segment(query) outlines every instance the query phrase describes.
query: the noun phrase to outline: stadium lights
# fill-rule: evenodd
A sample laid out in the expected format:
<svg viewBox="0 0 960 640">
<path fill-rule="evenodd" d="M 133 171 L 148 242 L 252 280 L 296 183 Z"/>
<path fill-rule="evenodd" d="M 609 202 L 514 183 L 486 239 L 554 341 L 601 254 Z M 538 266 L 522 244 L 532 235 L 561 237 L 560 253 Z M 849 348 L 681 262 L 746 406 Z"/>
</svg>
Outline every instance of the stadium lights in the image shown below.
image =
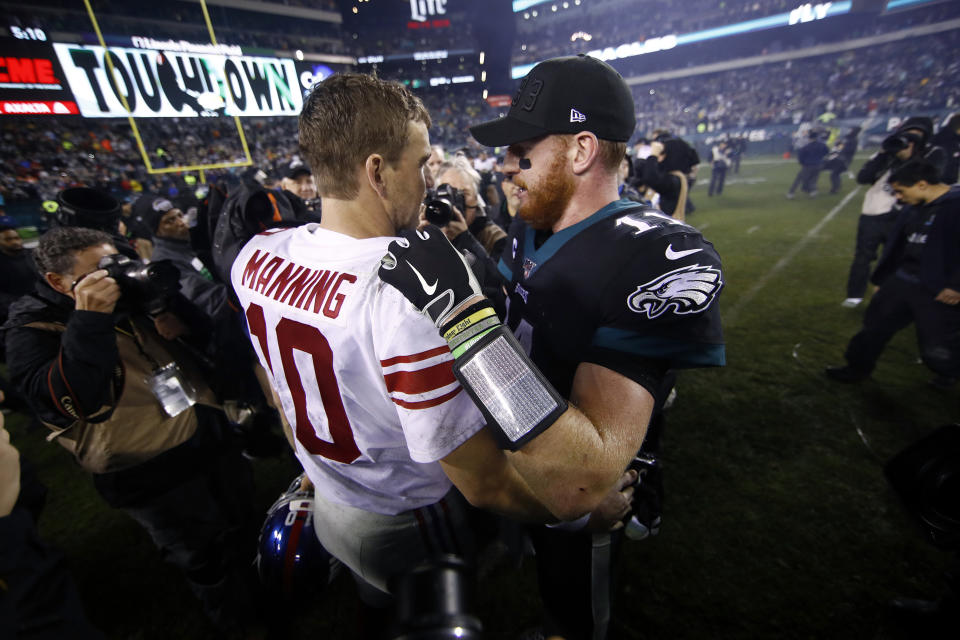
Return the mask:
<svg viewBox="0 0 960 640">
<path fill-rule="evenodd" d="M 593 39 L 591 34 L 581 31 L 579 31 L 572 34 L 570 38 L 571 42 L 575 42 L 579 39 L 583 40 L 587 42 L 591 41 Z"/>
<path fill-rule="evenodd" d="M 352 9 L 352 11 L 354 14 L 358 14 L 358 7 L 354 6 Z"/>
<path fill-rule="evenodd" d="M 485 88 L 483 91 L 482 95 L 482 99 L 485 100 L 487 99 L 489 93 L 488 89 Z"/>
<path fill-rule="evenodd" d="M 483 51 L 480 52 L 479 60 L 479 64 L 482 65 L 484 64 L 485 58 L 485 52 Z"/>
<path fill-rule="evenodd" d="M 486 72 L 485 70 L 481 72 L 481 82 L 486 82 Z"/>
<path fill-rule="evenodd" d="M 304 57 L 303 51 L 299 49 L 295 51 L 295 58 L 299 61 L 303 61 Z"/>
</svg>

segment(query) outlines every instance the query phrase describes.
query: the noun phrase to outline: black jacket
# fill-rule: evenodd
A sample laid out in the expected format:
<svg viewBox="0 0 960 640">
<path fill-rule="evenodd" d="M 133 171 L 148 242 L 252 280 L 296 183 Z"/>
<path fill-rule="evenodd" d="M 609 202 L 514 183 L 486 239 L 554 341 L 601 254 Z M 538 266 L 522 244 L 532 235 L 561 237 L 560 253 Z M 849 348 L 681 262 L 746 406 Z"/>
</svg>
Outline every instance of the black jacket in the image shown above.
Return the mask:
<svg viewBox="0 0 960 640">
<path fill-rule="evenodd" d="M 895 273 L 901 265 L 906 248 L 907 240 L 904 228 L 912 216 L 930 212 L 931 208 L 935 209 L 935 217 L 927 234 L 928 238 L 922 253 L 919 277 L 922 285 L 934 295 L 946 287 L 960 291 L 960 186 L 954 186 L 945 194 L 936 200 L 921 207 L 906 206 L 900 213 L 891 232 L 884 252 L 871 278 L 874 283 L 880 285 Z"/>
<path fill-rule="evenodd" d="M 50 425 L 66 427 L 76 422 L 76 414 L 88 417 L 88 422 L 103 422 L 111 417 L 116 406 L 123 402 L 123 386 L 117 391 L 117 381 L 124 379 L 114 325 L 125 315 L 74 310 L 74 301 L 41 282 L 34 293 L 23 297 L 11 306 L 9 319 L 2 328 L 7 350 L 7 360 L 10 377 L 39 419 Z M 131 505 L 159 494 L 200 472 L 220 450 L 229 450 L 224 441 L 229 437 L 219 411 L 195 404 L 199 425 L 193 437 L 139 465 L 127 469 L 94 475 L 94 484 L 106 501 L 114 507 Z M 67 326 L 60 332 L 25 326 L 32 323 L 59 323 Z M 189 315 L 189 303 L 181 299 L 171 309 L 182 318 Z M 189 326 L 202 322 L 202 317 L 194 312 Z"/>
<path fill-rule="evenodd" d="M 180 293 L 206 315 L 210 319 L 214 321 L 234 313 L 228 302 L 228 288 L 221 282 L 216 279 L 192 248 L 190 242 L 154 236 L 154 245 L 151 261 L 170 260 L 180 271 Z"/>
<path fill-rule="evenodd" d="M 931 140 L 931 144 L 943 149 L 945 158 L 945 163 L 941 174 L 943 182 L 947 184 L 956 184 L 960 173 L 960 134 L 948 128 L 942 128 Z"/>
<path fill-rule="evenodd" d="M 660 164 L 655 156 L 650 156 L 645 159 L 638 161 L 637 171 L 638 175 L 638 185 L 644 185 L 656 191 L 660 196 L 659 209 L 668 215 L 673 215 L 677 207 L 682 186 L 679 177 L 670 173 L 671 170 Z"/>
</svg>

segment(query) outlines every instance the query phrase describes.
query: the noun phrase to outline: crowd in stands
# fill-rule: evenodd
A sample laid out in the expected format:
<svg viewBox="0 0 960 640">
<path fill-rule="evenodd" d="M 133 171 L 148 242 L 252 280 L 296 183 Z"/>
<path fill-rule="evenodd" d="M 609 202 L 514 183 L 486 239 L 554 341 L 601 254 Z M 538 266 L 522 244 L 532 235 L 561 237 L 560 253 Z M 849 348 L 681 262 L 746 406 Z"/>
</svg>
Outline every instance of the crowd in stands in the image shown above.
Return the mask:
<svg viewBox="0 0 960 640">
<path fill-rule="evenodd" d="M 928 112 L 960 105 L 960 88 L 954 80 L 960 73 L 960 33 L 950 32 L 903 42 L 852 50 L 842 54 L 790 61 L 634 86 L 639 135 L 662 126 L 684 136 L 697 130 L 700 124 L 709 124 L 711 132 L 778 124 L 800 124 L 829 111 L 841 118 L 902 113 Z M 122 192 L 137 183 L 158 189 L 173 186 L 173 177 L 148 175 L 126 119 L 32 119 L 3 120 L 0 141 L 3 171 L 2 192 L 7 201 L 46 199 L 67 185 L 109 185 Z M 194 119 L 138 119 L 137 126 L 154 168 L 243 161 L 245 155 L 233 118 L 198 118 Z M 469 144 L 468 126 L 500 112 L 479 98 L 475 83 L 423 90 L 421 94 L 432 116 L 431 140 L 451 150 Z M 241 119 L 252 162 L 268 169 L 287 163 L 297 154 L 297 118 L 279 117 Z"/>
<path fill-rule="evenodd" d="M 277 50 L 302 50 L 318 53 L 345 53 L 340 25 L 332 22 L 237 10 L 213 5 L 209 8 L 211 22 L 220 43 Z M 135 35 L 163 40 L 168 39 L 208 42 L 210 37 L 199 4 L 188 2 L 177 2 L 159 5 L 138 4 L 133 12 L 129 4 L 104 2 L 95 6 L 99 26 L 107 39 L 120 34 Z M 31 5 L 28 13 L 21 5 L 3 5 L 8 14 L 9 24 L 25 27 L 41 27 L 47 31 L 81 35 L 92 33 L 90 18 L 82 5 L 72 4 L 65 6 L 49 1 Z"/>
<path fill-rule="evenodd" d="M 575 13 L 572 8 L 553 19 L 541 12 L 539 19 L 519 19 L 512 61 L 516 65 L 530 63 L 558 55 L 570 55 L 673 34 L 681 35 L 767 16 L 786 13 L 800 3 L 777 0 L 753 3 L 727 3 L 702 2 L 698 0 L 691 3 L 658 2 L 645 4 L 642 18 L 629 6 L 611 6 L 609 10 L 598 10 L 596 4 L 584 5 Z M 905 14 L 894 15 L 854 13 L 833 17 L 830 21 L 802 24 L 777 32 L 775 37 L 756 38 L 756 34 L 724 38 L 724 47 L 717 47 L 717 41 L 709 40 L 665 52 L 643 55 L 631 61 L 632 72 L 641 73 L 659 70 L 666 64 L 672 68 L 787 50 L 891 32 L 913 26 L 938 22 L 960 16 L 960 5 L 948 2 L 918 8 Z M 590 33 L 591 40 L 571 39 L 574 33 Z"/>
<path fill-rule="evenodd" d="M 638 131 L 664 126 L 680 133 L 696 132 L 698 123 L 707 123 L 715 130 L 761 126 L 771 124 L 796 124 L 813 119 L 828 111 L 840 117 L 855 117 L 890 113 L 925 112 L 960 105 L 960 89 L 955 80 L 960 70 L 960 33 L 954 31 L 907 41 L 851 50 L 844 53 L 770 64 L 632 86 L 638 113 Z"/>
</svg>

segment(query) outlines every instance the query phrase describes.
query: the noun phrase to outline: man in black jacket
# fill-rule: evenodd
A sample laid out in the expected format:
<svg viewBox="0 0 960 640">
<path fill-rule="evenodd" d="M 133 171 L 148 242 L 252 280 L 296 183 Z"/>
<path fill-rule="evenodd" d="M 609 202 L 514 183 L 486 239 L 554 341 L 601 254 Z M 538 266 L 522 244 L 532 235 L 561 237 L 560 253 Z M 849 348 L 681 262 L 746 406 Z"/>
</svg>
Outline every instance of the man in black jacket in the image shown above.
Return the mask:
<svg viewBox="0 0 960 640">
<path fill-rule="evenodd" d="M 940 181 L 939 168 L 928 162 L 913 162 L 903 166 L 891 175 L 889 182 L 898 199 L 906 206 L 898 217 L 888 245 L 871 279 L 880 287 L 866 310 L 863 327 L 850 341 L 845 354 L 847 366 L 826 368 L 827 376 L 842 382 L 857 382 L 869 376 L 888 341 L 898 332 L 912 322 L 916 323 L 921 356 L 925 364 L 938 375 L 931 383 L 939 387 L 950 387 L 960 374 L 960 255 L 956 248 L 960 243 L 960 188 L 952 188 Z"/>
<path fill-rule="evenodd" d="M 8 309 L 11 304 L 21 296 L 32 291 L 38 278 L 32 258 L 32 251 L 23 247 L 23 241 L 17 230 L 10 226 L 0 224 L 0 324 L 6 320 Z"/>
<path fill-rule="evenodd" d="M 217 279 L 191 246 L 189 229 L 183 212 L 164 198 L 155 198 L 153 203 L 142 221 L 153 235 L 152 261 L 168 260 L 179 270 L 180 293 L 203 314 L 213 330 L 206 353 L 213 365 L 206 379 L 218 396 L 230 421 L 238 426 L 243 437 L 244 455 L 251 459 L 278 455 L 286 446 L 278 435 L 271 433 L 271 425 L 279 426 L 279 416 L 268 405 L 265 392 L 261 387 L 255 374 L 256 360 L 246 333 L 244 321 L 237 306 L 232 304 L 228 287 Z"/>
<path fill-rule="evenodd" d="M 811 198 L 818 194 L 817 185 L 819 174 L 822 168 L 824 159 L 829 152 L 829 148 L 820 140 L 818 132 L 811 130 L 808 134 L 809 141 L 798 150 L 797 158 L 801 168 L 786 195 L 787 199 L 792 199 L 797 188 L 801 188 Z"/>
<path fill-rule="evenodd" d="M 251 558 L 243 558 L 244 549 L 252 549 L 252 474 L 197 368 L 195 359 L 175 341 L 203 323 L 199 315 L 188 316 L 189 304 L 180 297 L 170 300 L 178 315 L 166 311 L 152 318 L 128 304 L 127 293 L 99 264 L 103 258 L 117 252 L 109 235 L 100 231 L 74 227 L 57 227 L 42 236 L 35 257 L 43 277 L 35 292 L 13 304 L 5 327 L 9 373 L 39 419 L 52 431 L 52 435 L 92 477 L 95 489 L 110 506 L 123 510 L 147 531 L 166 560 L 181 569 L 211 620 L 226 631 L 250 623 L 251 601 L 244 577 Z"/>
</svg>

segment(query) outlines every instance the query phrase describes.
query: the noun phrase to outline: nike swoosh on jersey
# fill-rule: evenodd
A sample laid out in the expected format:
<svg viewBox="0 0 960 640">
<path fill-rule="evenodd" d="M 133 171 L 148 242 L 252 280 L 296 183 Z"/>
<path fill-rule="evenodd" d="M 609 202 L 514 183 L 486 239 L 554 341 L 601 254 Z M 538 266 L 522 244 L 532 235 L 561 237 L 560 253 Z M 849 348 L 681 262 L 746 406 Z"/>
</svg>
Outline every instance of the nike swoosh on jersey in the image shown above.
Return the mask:
<svg viewBox="0 0 960 640">
<path fill-rule="evenodd" d="M 428 285 L 425 279 L 421 274 L 409 261 L 405 261 L 411 269 L 418 279 L 423 289 L 427 295 L 433 295 L 437 289 L 438 279 L 431 285 Z"/>
<path fill-rule="evenodd" d="M 677 260 L 695 253 L 702 251 L 702 248 L 697 248 L 688 250 L 674 251 L 671 244 L 666 248 L 665 253 L 665 257 L 670 260 Z"/>
</svg>

